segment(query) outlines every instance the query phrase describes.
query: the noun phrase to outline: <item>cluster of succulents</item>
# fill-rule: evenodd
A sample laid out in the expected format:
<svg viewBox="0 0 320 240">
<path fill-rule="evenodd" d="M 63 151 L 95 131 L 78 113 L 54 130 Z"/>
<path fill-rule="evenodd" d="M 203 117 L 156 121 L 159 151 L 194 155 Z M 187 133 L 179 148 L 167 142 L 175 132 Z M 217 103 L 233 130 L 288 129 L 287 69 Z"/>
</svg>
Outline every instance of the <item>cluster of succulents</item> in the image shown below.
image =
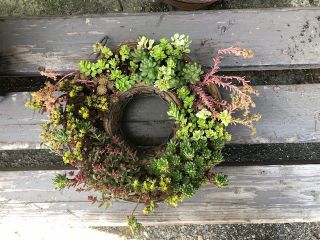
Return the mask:
<svg viewBox="0 0 320 240">
<path fill-rule="evenodd" d="M 152 39 L 141 37 L 133 44 L 122 44 L 117 50 L 113 51 L 100 43 L 94 44 L 94 51 L 101 56 L 95 61 L 84 60 L 80 62 L 78 71 L 62 76 L 43 70 L 41 74 L 50 78 L 45 87 L 36 92 L 26 106 L 48 112 L 48 120 L 42 127 L 42 143 L 63 157 L 63 161 L 76 167 L 79 171 L 63 175 L 57 175 L 54 181 L 57 188 L 76 187 L 79 191 L 94 190 L 98 196 L 88 196 L 89 200 L 100 205 L 110 205 L 111 200 L 118 199 L 140 202 L 145 204 L 144 215 L 156 209 L 158 200 L 177 207 L 178 202 L 195 194 L 202 184 L 211 182 L 220 188 L 228 183 L 227 177 L 222 173 L 213 173 L 210 169 L 224 160 L 221 151 L 225 143 L 232 139 L 226 128 L 230 124 L 241 123 L 254 130 L 253 123 L 261 117 L 255 114 L 250 114 L 249 110 L 254 104 L 249 94 L 258 94 L 243 77 L 217 75 L 222 54 L 233 54 L 251 58 L 252 52 L 246 49 L 236 48 L 220 49 L 211 69 L 205 74 L 201 66 L 186 56 L 190 51 L 191 41 L 188 36 L 176 34 L 170 39 L 163 38 L 157 43 Z M 182 104 L 171 103 L 167 115 L 179 125 L 175 138 L 170 140 L 161 156 L 148 161 L 144 158 L 138 157 L 136 149 L 117 135 L 111 136 L 102 127 L 105 114 L 109 113 L 110 106 L 126 91 L 136 86 L 136 84 L 152 86 L 164 92 L 169 92 L 177 97 Z M 231 102 L 221 99 L 210 91 L 214 85 L 230 90 Z M 132 230 L 142 227 L 132 215 L 128 219 Z M 236 111 L 244 112 L 243 118 L 233 117 Z"/>
</svg>

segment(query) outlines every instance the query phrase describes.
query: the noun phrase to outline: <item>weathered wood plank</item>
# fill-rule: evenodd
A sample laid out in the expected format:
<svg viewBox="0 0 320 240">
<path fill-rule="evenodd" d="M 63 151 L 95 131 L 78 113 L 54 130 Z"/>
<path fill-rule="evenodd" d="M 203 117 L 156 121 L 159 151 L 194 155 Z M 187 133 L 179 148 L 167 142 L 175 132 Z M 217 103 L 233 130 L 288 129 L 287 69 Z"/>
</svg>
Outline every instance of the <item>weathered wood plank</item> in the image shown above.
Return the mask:
<svg viewBox="0 0 320 240">
<path fill-rule="evenodd" d="M 230 130 L 233 135 L 233 139 L 232 143 L 243 144 L 268 143 L 295 143 L 316 142 L 320 142 L 320 100 L 319 96 L 320 92 L 320 84 L 301 84 L 303 85 L 257 86 L 261 96 L 255 97 L 255 101 L 257 106 L 254 112 L 258 112 L 262 114 L 262 119 L 256 124 L 257 130 L 257 134 L 252 136 L 247 128 L 240 126 L 231 127 Z M 3 97 L 0 101 L 0 150 L 11 149 L 30 149 L 39 148 L 39 137 L 40 131 L 39 124 L 45 121 L 45 117 L 39 114 L 24 108 L 24 103 L 29 97 L 28 93 L 13 93 Z M 139 131 L 143 131 L 140 124 Z"/>
<path fill-rule="evenodd" d="M 150 94 L 140 94 L 135 96 L 129 101 L 125 107 L 125 112 L 123 118 L 123 122 L 130 122 L 161 121 L 168 121 L 169 119 L 167 113 L 169 109 L 169 104 L 159 96 Z"/>
<path fill-rule="evenodd" d="M 262 119 L 256 123 L 257 135 L 251 135 L 247 128 L 242 126 L 234 126 L 229 129 L 233 135 L 233 143 L 288 143 L 319 142 L 320 138 L 320 101 L 319 97 L 320 89 L 320 84 L 303 84 L 301 85 L 285 85 L 263 86 L 258 86 L 257 88 L 261 95 L 253 98 L 257 107 L 251 112 L 256 112 L 261 113 Z"/>
<path fill-rule="evenodd" d="M 35 74 L 39 66 L 45 66 L 50 69 L 58 71 L 69 71 L 77 68 L 77 63 L 80 59 L 89 57 L 92 44 L 99 40 L 106 35 L 110 36 L 109 46 L 114 47 L 121 41 L 135 38 L 139 35 L 144 35 L 158 39 L 164 36 L 168 37 L 176 33 L 188 34 L 193 39 L 192 52 L 192 57 L 205 66 L 211 66 L 213 53 L 219 48 L 224 48 L 232 45 L 253 49 L 257 55 L 253 59 L 227 58 L 222 62 L 223 70 L 306 68 L 318 68 L 320 64 L 319 56 L 320 52 L 319 24 L 320 8 L 306 8 L 296 9 L 269 9 L 202 11 L 194 13 L 177 12 L 165 13 L 131 14 L 111 14 L 107 16 L 63 17 L 0 18 L 0 75 L 16 75 Z"/>
<path fill-rule="evenodd" d="M 139 206 L 137 213 L 139 220 L 148 225 L 159 224 L 212 223 L 272 223 L 305 221 L 320 221 L 320 189 L 319 185 L 320 177 L 320 165 L 302 165 L 274 166 L 270 165 L 262 167 L 257 166 L 243 167 L 217 167 L 214 171 L 222 171 L 229 175 L 229 187 L 218 189 L 209 185 L 203 186 L 194 197 L 183 202 L 176 208 L 172 208 L 163 204 L 153 213 L 148 216 L 144 216 L 140 212 L 143 206 Z M 108 210 L 100 209 L 88 203 L 87 198 L 88 193 L 78 193 L 73 190 L 55 191 L 51 182 L 53 175 L 62 171 L 10 171 L 8 172 L 0 172 L 0 224 L 5 222 L 9 219 L 14 219 L 18 222 L 30 220 L 34 221 L 44 219 L 49 222 L 63 219 L 64 222 L 71 222 L 75 225 L 81 223 L 93 226 L 114 225 L 123 225 L 126 221 L 126 216 L 130 215 L 136 203 L 116 203 Z"/>
<path fill-rule="evenodd" d="M 174 124 L 170 121 L 165 121 L 159 122 L 153 121 L 147 122 L 126 122 L 122 128 L 121 127 L 122 133 L 126 136 L 129 141 L 137 146 L 155 146 L 167 143 L 170 138 L 173 134 L 173 130 Z"/>
<path fill-rule="evenodd" d="M 145 94 L 141 94 L 134 97 L 129 101 L 125 107 L 124 113 L 121 124 L 121 129 L 122 133 L 126 136 L 128 140 L 138 146 L 154 146 L 158 145 L 165 144 L 173 133 L 174 121 L 170 120 L 167 114 L 169 107 L 168 103 L 160 97 L 155 95 Z"/>
<path fill-rule="evenodd" d="M 25 109 L 24 105 L 26 101 L 30 100 L 30 93 L 25 92 L 23 93 L 11 93 L 5 96 L 0 96 L 0 149 L 33 149 L 40 148 L 40 124 L 46 121 L 46 116 L 40 114 L 36 112 Z"/>
</svg>

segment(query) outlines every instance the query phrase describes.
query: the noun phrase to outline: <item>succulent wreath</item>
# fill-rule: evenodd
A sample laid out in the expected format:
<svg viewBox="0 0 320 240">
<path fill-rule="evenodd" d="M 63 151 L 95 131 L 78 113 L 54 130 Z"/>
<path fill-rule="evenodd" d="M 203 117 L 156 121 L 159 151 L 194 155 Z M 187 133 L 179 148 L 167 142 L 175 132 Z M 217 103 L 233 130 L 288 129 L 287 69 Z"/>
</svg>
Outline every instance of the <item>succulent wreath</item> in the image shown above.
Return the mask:
<svg viewBox="0 0 320 240">
<path fill-rule="evenodd" d="M 253 122 L 260 119 L 260 114 L 250 114 L 249 109 L 255 106 L 251 96 L 258 93 L 244 77 L 218 75 L 220 61 L 225 54 L 251 58 L 253 54 L 251 50 L 234 47 L 218 50 L 217 56 L 213 58 L 213 66 L 205 74 L 201 66 L 187 56 L 191 42 L 188 36 L 176 34 L 169 39 L 163 38 L 157 43 L 152 39 L 141 37 L 134 43 L 122 43 L 114 52 L 100 42 L 93 46 L 94 52 L 99 56 L 95 61 L 84 60 L 80 61 L 79 70 L 62 76 L 50 71 L 43 69 L 39 73 L 49 79 L 43 88 L 32 94 L 32 98 L 25 106 L 48 113 L 48 121 L 42 125 L 42 144 L 62 156 L 65 163 L 70 164 L 78 169 L 67 174 L 59 174 L 53 179 L 57 189 L 68 187 L 76 187 L 78 191 L 95 191 L 97 195 L 87 197 L 91 202 L 109 206 L 112 200 L 117 199 L 132 201 L 146 204 L 143 213 L 147 214 L 156 208 L 157 202 L 162 201 L 176 207 L 178 202 L 195 194 L 202 184 L 211 182 L 220 187 L 227 185 L 227 177 L 222 173 L 209 171 L 224 160 L 221 151 L 225 143 L 232 139 L 226 128 L 229 124 L 242 124 L 248 127 L 254 132 Z M 175 121 L 174 134 L 167 144 L 151 154 L 144 154 L 135 146 L 119 133 L 119 123 L 123 109 L 129 98 L 142 92 L 159 94 L 169 105 L 168 116 Z M 128 217 L 130 228 L 134 231 L 141 227 L 133 215 Z M 226 89 L 230 94 L 228 100 L 221 99 L 217 87 Z"/>
</svg>

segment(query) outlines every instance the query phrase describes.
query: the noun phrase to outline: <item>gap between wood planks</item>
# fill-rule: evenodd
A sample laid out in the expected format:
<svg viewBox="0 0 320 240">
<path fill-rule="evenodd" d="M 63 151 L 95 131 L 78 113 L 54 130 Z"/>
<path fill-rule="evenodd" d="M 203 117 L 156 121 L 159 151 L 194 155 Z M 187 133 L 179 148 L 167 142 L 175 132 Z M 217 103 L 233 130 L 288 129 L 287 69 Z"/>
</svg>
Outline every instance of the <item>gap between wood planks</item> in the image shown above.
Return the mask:
<svg viewBox="0 0 320 240">
<path fill-rule="evenodd" d="M 302 84 L 309 84 L 320 83 L 320 69 L 293 69 L 289 70 L 285 70 L 253 71 L 245 71 L 221 72 L 220 74 L 228 75 L 245 76 L 247 80 L 249 80 L 251 85 L 255 86 L 260 85 L 279 85 Z M 0 95 L 4 95 L 11 92 L 27 92 L 36 91 L 43 87 L 46 80 L 45 78 L 40 76 L 38 74 L 34 76 L 24 77 L 0 77 Z"/>
<path fill-rule="evenodd" d="M 224 147 L 223 151 L 224 161 L 218 166 L 246 166 L 279 165 L 320 164 L 320 143 L 281 143 L 279 144 L 251 144 L 247 145 L 243 144 L 229 144 Z M 12 171 L 35 170 L 48 170 L 71 169 L 71 166 L 64 164 L 61 157 L 55 155 L 48 150 L 40 149 L 36 150 L 26 149 L 24 150 L 4 150 L 0 151 L 0 171 Z"/>
</svg>

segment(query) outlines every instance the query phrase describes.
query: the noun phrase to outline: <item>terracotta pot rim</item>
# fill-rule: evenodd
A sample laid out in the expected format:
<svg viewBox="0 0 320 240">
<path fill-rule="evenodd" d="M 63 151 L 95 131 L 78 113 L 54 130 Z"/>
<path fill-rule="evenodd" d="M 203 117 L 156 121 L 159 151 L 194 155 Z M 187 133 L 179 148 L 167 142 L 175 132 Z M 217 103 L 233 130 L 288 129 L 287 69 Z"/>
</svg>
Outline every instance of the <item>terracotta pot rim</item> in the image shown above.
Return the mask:
<svg viewBox="0 0 320 240">
<path fill-rule="evenodd" d="M 219 0 L 165 0 L 163 1 L 170 5 L 180 10 L 191 11 L 198 10 L 210 5 Z"/>
</svg>

